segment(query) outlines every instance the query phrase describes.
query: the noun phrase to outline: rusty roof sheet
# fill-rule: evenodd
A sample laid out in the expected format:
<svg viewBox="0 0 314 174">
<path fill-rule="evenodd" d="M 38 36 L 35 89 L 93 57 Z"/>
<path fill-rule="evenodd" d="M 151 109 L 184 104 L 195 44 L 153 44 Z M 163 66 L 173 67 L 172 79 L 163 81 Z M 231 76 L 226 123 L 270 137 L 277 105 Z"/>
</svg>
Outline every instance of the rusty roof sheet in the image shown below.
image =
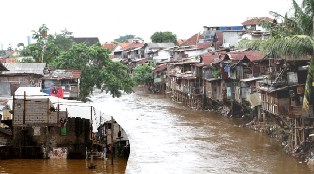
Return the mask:
<svg viewBox="0 0 314 174">
<path fill-rule="evenodd" d="M 156 72 L 162 71 L 166 69 L 167 69 L 167 64 L 163 64 L 156 66 L 157 67 L 153 70 Z"/>
<path fill-rule="evenodd" d="M 205 49 L 211 47 L 212 47 L 212 42 L 205 42 L 201 43 L 199 43 L 195 46 L 199 49 Z"/>
<path fill-rule="evenodd" d="M 111 52 L 116 46 L 116 44 L 112 43 L 106 43 L 102 44 L 103 49 L 104 48 L 106 48 Z"/>
<path fill-rule="evenodd" d="M 76 79 L 80 78 L 81 72 L 80 70 L 63 70 L 59 69 L 57 70 L 52 71 L 48 74 L 45 74 L 43 78 L 44 79 Z"/>
<path fill-rule="evenodd" d="M 232 52 L 228 53 L 229 58 L 232 60 L 241 60 L 246 56 L 251 62 L 261 60 L 265 58 L 265 56 L 262 52 L 258 51 L 242 51 L 240 52 Z"/>
<path fill-rule="evenodd" d="M 121 50 L 125 51 L 130 50 L 137 48 L 140 48 L 144 46 L 144 43 L 130 43 L 132 44 L 128 44 L 127 46 L 121 48 Z"/>
<path fill-rule="evenodd" d="M 224 58 L 225 54 L 218 54 L 208 53 L 200 56 L 204 59 L 203 60 L 204 64 L 206 65 L 213 64 L 211 63 L 215 64 L 221 62 Z"/>
<path fill-rule="evenodd" d="M 197 33 L 195 34 L 188 39 L 179 46 L 184 46 L 197 45 L 197 44 L 199 40 L 204 38 L 204 36 L 199 33 Z"/>
</svg>

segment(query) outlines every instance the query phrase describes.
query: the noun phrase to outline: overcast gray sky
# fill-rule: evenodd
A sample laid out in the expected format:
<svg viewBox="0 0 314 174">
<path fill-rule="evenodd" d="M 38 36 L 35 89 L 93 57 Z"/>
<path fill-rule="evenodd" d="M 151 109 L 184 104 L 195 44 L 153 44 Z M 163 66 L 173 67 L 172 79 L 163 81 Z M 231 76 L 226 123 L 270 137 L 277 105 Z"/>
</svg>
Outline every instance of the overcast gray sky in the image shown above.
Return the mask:
<svg viewBox="0 0 314 174">
<path fill-rule="evenodd" d="M 42 24 L 46 24 L 49 29 L 49 33 L 60 33 L 60 30 L 66 29 L 72 32 L 75 37 L 99 37 L 101 43 L 108 42 L 123 35 L 130 34 L 136 35 L 145 39 L 145 42 L 150 42 L 150 36 L 157 31 L 170 31 L 177 35 L 178 38 L 187 39 L 192 35 L 203 30 L 203 26 L 235 25 L 239 25 L 249 17 L 257 17 L 270 16 L 269 11 L 275 11 L 283 14 L 288 11 L 291 6 L 291 0 L 180 0 L 87 0 L 4 0 L 0 0 L 2 14 L 0 32 L 0 47 L 2 43 L 5 50 L 10 42 L 14 48 L 20 42 L 27 43 L 27 36 L 31 36 L 33 30 L 37 30 Z"/>
</svg>

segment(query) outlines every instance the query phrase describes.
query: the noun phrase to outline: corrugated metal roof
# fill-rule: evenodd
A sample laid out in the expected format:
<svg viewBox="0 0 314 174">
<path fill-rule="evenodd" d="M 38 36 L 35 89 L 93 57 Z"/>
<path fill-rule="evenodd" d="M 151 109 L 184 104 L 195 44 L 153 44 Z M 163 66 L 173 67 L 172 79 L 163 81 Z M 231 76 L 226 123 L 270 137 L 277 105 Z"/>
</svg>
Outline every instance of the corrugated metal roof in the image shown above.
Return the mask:
<svg viewBox="0 0 314 174">
<path fill-rule="evenodd" d="M 167 69 L 167 64 L 160 64 L 162 65 L 158 65 L 154 70 L 155 72 L 162 71 L 166 69 Z"/>
<path fill-rule="evenodd" d="M 33 74 L 44 75 L 44 68 L 46 67 L 46 63 L 3 63 L 3 65 L 10 71 L 2 71 L 1 74 L 22 74 L 26 73 L 27 74 Z"/>
<path fill-rule="evenodd" d="M 152 49 L 155 48 L 168 48 L 173 47 L 176 45 L 173 43 L 147 43 L 147 46 Z"/>
<path fill-rule="evenodd" d="M 44 79 L 76 79 L 80 78 L 81 72 L 80 70 L 64 70 L 58 69 L 53 71 L 52 70 L 49 74 L 45 74 L 43 78 Z"/>
<path fill-rule="evenodd" d="M 289 89 L 291 87 L 302 86 L 306 84 L 298 84 L 294 85 L 286 86 L 275 88 L 277 87 L 262 86 L 257 88 L 260 90 L 270 93 L 278 91 L 283 90 Z"/>
<path fill-rule="evenodd" d="M 144 43 L 132 43 L 123 48 L 120 49 L 124 51 L 132 50 L 136 48 L 140 48 L 144 46 Z"/>
<path fill-rule="evenodd" d="M 222 80 L 221 78 L 212 78 L 208 79 L 204 79 L 209 82 L 213 81 Z"/>
<path fill-rule="evenodd" d="M 253 77 L 239 80 L 243 82 L 248 82 L 252 81 L 259 80 L 266 78 L 266 76 L 260 76 L 258 77 Z"/>
</svg>

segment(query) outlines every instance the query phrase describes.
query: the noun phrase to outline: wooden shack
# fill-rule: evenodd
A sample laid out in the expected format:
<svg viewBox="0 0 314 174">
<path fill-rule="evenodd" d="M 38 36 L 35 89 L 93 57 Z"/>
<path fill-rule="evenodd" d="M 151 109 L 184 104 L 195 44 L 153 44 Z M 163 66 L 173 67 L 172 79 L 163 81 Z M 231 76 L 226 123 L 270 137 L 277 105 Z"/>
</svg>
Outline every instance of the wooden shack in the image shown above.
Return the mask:
<svg viewBox="0 0 314 174">
<path fill-rule="evenodd" d="M 61 98 L 73 99 L 77 99 L 79 95 L 79 87 L 81 71 L 79 70 L 67 70 L 59 69 L 57 70 L 47 70 L 47 71 L 42 79 L 43 84 L 42 87 L 43 91 L 48 94 L 53 95 L 51 92 L 51 89 L 56 88 L 62 89 L 63 91 L 63 97 Z"/>
<path fill-rule="evenodd" d="M 43 63 L 3 63 L 3 65 L 10 71 L 4 71 L 0 72 L 0 86 L 2 90 L 6 90 L 9 95 L 13 96 L 14 92 L 20 87 L 41 87 L 42 83 L 41 79 L 44 75 L 44 70 L 47 64 Z"/>
</svg>

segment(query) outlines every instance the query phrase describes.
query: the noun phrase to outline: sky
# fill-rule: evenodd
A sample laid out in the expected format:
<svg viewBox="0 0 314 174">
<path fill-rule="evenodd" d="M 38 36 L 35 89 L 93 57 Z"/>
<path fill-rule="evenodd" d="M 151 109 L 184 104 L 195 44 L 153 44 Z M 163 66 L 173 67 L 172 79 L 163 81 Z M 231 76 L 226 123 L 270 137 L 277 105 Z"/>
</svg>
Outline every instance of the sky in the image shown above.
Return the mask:
<svg viewBox="0 0 314 174">
<path fill-rule="evenodd" d="M 284 14 L 290 10 L 292 0 L 180 0 L 87 0 L 5 0 L 1 0 L 1 13 L 2 15 L 0 29 L 0 49 L 7 49 L 10 43 L 13 48 L 21 42 L 27 45 L 27 36 L 32 36 L 32 30 L 37 31 L 42 24 L 46 24 L 49 29 L 48 34 L 60 33 L 60 31 L 66 29 L 72 32 L 74 37 L 98 37 L 101 43 L 110 42 L 119 37 L 127 34 L 131 34 L 143 38 L 145 42 L 150 42 L 150 37 L 154 32 L 161 31 L 169 31 L 177 35 L 177 39 L 187 39 L 193 35 L 202 31 L 204 26 L 226 26 L 239 25 L 250 17 L 272 17 L 268 12 L 273 11 Z"/>
</svg>

